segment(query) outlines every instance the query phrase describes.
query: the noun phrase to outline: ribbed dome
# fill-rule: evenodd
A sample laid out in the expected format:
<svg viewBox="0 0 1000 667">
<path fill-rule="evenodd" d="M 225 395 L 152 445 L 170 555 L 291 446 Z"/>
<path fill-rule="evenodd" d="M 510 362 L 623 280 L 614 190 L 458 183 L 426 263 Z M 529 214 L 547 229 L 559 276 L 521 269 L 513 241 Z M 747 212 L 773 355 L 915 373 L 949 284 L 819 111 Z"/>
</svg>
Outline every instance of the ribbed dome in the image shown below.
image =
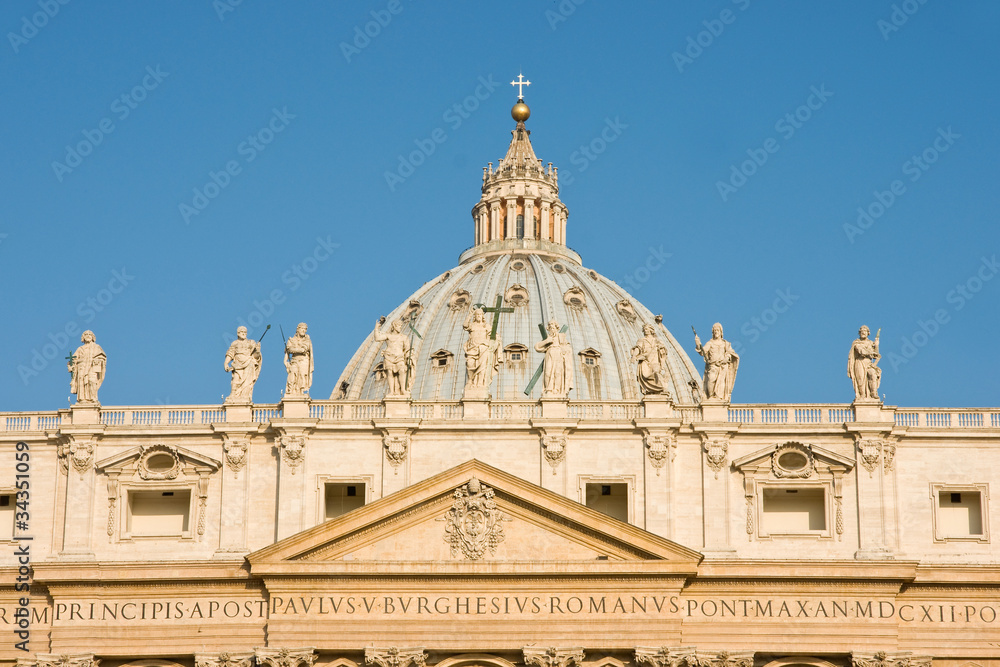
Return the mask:
<svg viewBox="0 0 1000 667">
<path fill-rule="evenodd" d="M 415 368 L 411 391 L 412 400 L 460 401 L 465 390 L 466 370 L 463 346 L 469 334 L 462 327 L 475 303 L 493 307 L 499 294 L 514 313 L 501 313 L 498 334 L 505 352 L 502 365 L 489 390 L 494 400 L 528 400 L 524 392 L 544 356 L 533 348 L 542 338 L 538 325 L 553 319 L 568 327 L 567 335 L 574 351 L 574 382 L 570 400 L 616 400 L 641 398 L 635 363 L 630 361 L 633 344 L 641 337 L 643 324 L 653 324 L 667 349 L 668 389 L 677 403 L 695 403 L 690 381 L 701 382 L 697 371 L 674 337 L 663 327 L 655 325 L 654 315 L 614 282 L 581 265 L 575 252 L 539 240 L 496 242 L 465 252 L 462 264 L 427 283 L 387 317 L 390 322 L 399 319 L 412 322 L 413 329 L 404 326 L 403 333 L 410 333 Z M 332 398 L 380 401 L 388 388 L 381 369 L 383 345 L 368 337 L 339 379 Z M 543 386 L 540 380 L 529 393 L 532 399 L 540 398 Z M 487 323 L 492 325 L 494 315 L 487 312 Z"/>
</svg>

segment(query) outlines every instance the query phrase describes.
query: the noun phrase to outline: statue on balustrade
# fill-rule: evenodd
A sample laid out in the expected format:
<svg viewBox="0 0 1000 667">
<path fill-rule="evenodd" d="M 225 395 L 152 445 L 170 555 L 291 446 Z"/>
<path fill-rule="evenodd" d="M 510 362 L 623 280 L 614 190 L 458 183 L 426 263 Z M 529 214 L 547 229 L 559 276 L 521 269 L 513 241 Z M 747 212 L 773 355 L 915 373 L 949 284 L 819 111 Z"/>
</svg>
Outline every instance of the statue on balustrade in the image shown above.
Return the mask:
<svg viewBox="0 0 1000 667">
<path fill-rule="evenodd" d="M 90 330 L 85 330 L 81 336 L 81 344 L 69 359 L 68 370 L 71 375 L 71 393 L 77 395 L 77 404 L 90 404 L 99 405 L 98 398 L 98 391 L 104 379 L 106 370 L 106 355 L 102 348 L 97 344 L 95 334 Z"/>
<path fill-rule="evenodd" d="M 285 396 L 302 396 L 307 395 L 311 387 L 314 366 L 313 349 L 311 340 L 307 333 L 307 323 L 299 323 L 295 334 L 286 341 L 284 365 L 288 374 L 285 392 Z"/>
<path fill-rule="evenodd" d="M 237 340 L 233 341 L 226 353 L 224 364 L 225 372 L 231 373 L 231 393 L 224 401 L 228 404 L 251 403 L 254 385 L 258 378 L 262 363 L 261 348 L 259 342 L 247 339 L 247 328 L 241 325 L 237 330 Z"/>
<path fill-rule="evenodd" d="M 706 399 L 718 399 L 726 402 L 730 401 L 740 359 L 730 343 L 723 338 L 723 328 L 721 323 L 715 323 L 712 328 L 712 339 L 703 345 L 695 331 L 695 350 L 705 359 L 704 384 L 704 391 Z"/>
<path fill-rule="evenodd" d="M 647 323 L 643 327 L 644 336 L 637 341 L 631 352 L 631 360 L 637 363 L 637 378 L 642 394 L 670 394 L 666 391 L 667 379 L 666 361 L 667 355 L 667 350 L 665 346 L 655 335 L 655 330 L 653 326 Z"/>
<path fill-rule="evenodd" d="M 388 385 L 387 396 L 392 397 L 404 398 L 408 397 L 412 383 L 413 362 L 411 352 L 411 344 L 407 336 L 401 333 L 403 325 L 402 320 L 396 320 L 391 324 L 389 333 L 385 334 L 381 333 L 379 328 L 386 318 L 380 318 L 375 327 L 372 338 L 377 342 L 386 342 L 383 353 L 384 367 L 387 374 Z"/>
<path fill-rule="evenodd" d="M 494 376 L 499 369 L 501 344 L 500 339 L 492 340 L 490 328 L 486 323 L 484 311 L 480 308 L 473 308 L 462 327 L 469 333 L 469 337 L 464 346 L 464 350 L 466 358 L 467 378 L 465 392 L 466 398 L 486 398 L 488 390 Z"/>
<path fill-rule="evenodd" d="M 864 325 L 859 328 L 859 338 L 853 342 L 849 353 L 847 373 L 851 379 L 855 390 L 855 400 L 878 400 L 878 394 L 881 376 L 881 369 L 877 365 L 880 358 L 879 345 L 880 329 L 876 334 L 874 340 L 870 339 L 870 329 Z"/>
<path fill-rule="evenodd" d="M 543 371 L 543 398 L 566 398 L 573 387 L 573 352 L 567 337 L 565 333 L 560 332 L 560 325 L 554 320 L 549 320 L 547 327 L 548 337 L 534 345 L 534 349 L 538 352 L 544 352 Z"/>
</svg>

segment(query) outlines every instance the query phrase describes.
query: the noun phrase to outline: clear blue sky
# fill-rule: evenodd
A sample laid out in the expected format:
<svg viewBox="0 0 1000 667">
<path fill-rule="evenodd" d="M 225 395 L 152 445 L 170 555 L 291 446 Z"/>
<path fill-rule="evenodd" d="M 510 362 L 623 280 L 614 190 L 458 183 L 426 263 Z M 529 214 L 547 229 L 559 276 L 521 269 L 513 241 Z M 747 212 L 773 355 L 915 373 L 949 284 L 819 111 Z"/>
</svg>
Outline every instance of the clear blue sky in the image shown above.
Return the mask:
<svg viewBox="0 0 1000 667">
<path fill-rule="evenodd" d="M 881 329 L 886 402 L 906 406 L 995 406 L 1000 404 L 998 233 L 1000 5 L 994 2 L 852 0 L 838 3 L 521 1 L 499 3 L 187 1 L 108 2 L 9 0 L 0 7 L 3 106 L 0 232 L 2 299 L 0 410 L 49 410 L 66 406 L 69 379 L 63 358 L 80 343 L 59 333 L 93 328 L 110 361 L 100 400 L 106 405 L 217 403 L 229 389 L 222 358 L 240 319 L 271 322 L 256 401 L 277 402 L 284 383 L 278 327 L 308 321 L 317 359 L 313 394 L 323 399 L 372 325 L 426 281 L 452 267 L 472 239 L 471 206 L 478 200 L 482 166 L 504 154 L 510 135 L 511 80 L 522 70 L 534 84 L 526 91 L 536 152 L 562 169 L 562 199 L 570 209 L 568 240 L 587 265 L 632 290 L 692 351 L 691 324 L 706 335 L 717 319 L 743 354 L 733 398 L 737 402 L 849 402 L 853 397 L 845 357 L 861 323 Z M 435 133 L 446 140 L 391 189 L 385 175 Z M 645 272 L 651 248 L 671 255 L 661 268 Z M 859 226 L 859 206 L 874 214 Z"/>
</svg>

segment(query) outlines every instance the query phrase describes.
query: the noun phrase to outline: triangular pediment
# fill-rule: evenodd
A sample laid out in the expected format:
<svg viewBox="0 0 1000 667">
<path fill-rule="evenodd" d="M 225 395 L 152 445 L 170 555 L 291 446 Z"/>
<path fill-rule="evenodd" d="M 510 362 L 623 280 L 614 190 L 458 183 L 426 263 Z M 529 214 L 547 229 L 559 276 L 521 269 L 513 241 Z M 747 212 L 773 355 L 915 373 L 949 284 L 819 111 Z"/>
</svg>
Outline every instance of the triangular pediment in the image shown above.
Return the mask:
<svg viewBox="0 0 1000 667">
<path fill-rule="evenodd" d="M 365 563 L 428 562 L 490 567 L 498 563 L 559 562 L 573 561 L 590 563 L 655 562 L 677 566 L 677 571 L 694 571 L 702 554 L 614 519 L 550 491 L 485 464 L 474 459 L 351 512 L 290 537 L 248 556 L 252 570 L 275 570 L 267 565 L 339 563 L 361 566 Z"/>
</svg>

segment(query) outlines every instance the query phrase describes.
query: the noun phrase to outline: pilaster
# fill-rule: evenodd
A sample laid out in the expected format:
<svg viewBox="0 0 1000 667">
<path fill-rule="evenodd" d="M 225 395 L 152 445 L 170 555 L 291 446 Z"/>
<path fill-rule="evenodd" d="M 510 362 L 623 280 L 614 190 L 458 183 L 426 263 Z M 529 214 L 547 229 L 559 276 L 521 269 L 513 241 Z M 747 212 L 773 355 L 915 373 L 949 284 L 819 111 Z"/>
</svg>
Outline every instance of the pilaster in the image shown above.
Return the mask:
<svg viewBox="0 0 1000 667">
<path fill-rule="evenodd" d="M 420 424 L 416 421 L 392 419 L 386 419 L 373 422 L 376 429 L 382 433 L 383 452 L 381 477 L 382 481 L 381 498 L 408 487 L 410 478 L 410 460 L 411 436 Z"/>
<path fill-rule="evenodd" d="M 249 517 L 251 444 L 253 435 L 259 431 L 253 424 L 235 425 L 221 423 L 213 425 L 213 429 L 223 437 L 223 469 L 220 478 L 221 491 L 220 542 L 215 556 L 239 558 L 248 551 L 247 528 Z"/>
<path fill-rule="evenodd" d="M 61 430 L 62 442 L 56 446 L 62 472 L 66 477 L 64 516 L 61 556 L 71 558 L 90 559 L 94 558 L 92 542 L 94 527 L 94 506 L 98 497 L 94 464 L 98 441 L 105 428 L 101 424 L 78 427 L 75 423 L 71 428 Z"/>
</svg>

